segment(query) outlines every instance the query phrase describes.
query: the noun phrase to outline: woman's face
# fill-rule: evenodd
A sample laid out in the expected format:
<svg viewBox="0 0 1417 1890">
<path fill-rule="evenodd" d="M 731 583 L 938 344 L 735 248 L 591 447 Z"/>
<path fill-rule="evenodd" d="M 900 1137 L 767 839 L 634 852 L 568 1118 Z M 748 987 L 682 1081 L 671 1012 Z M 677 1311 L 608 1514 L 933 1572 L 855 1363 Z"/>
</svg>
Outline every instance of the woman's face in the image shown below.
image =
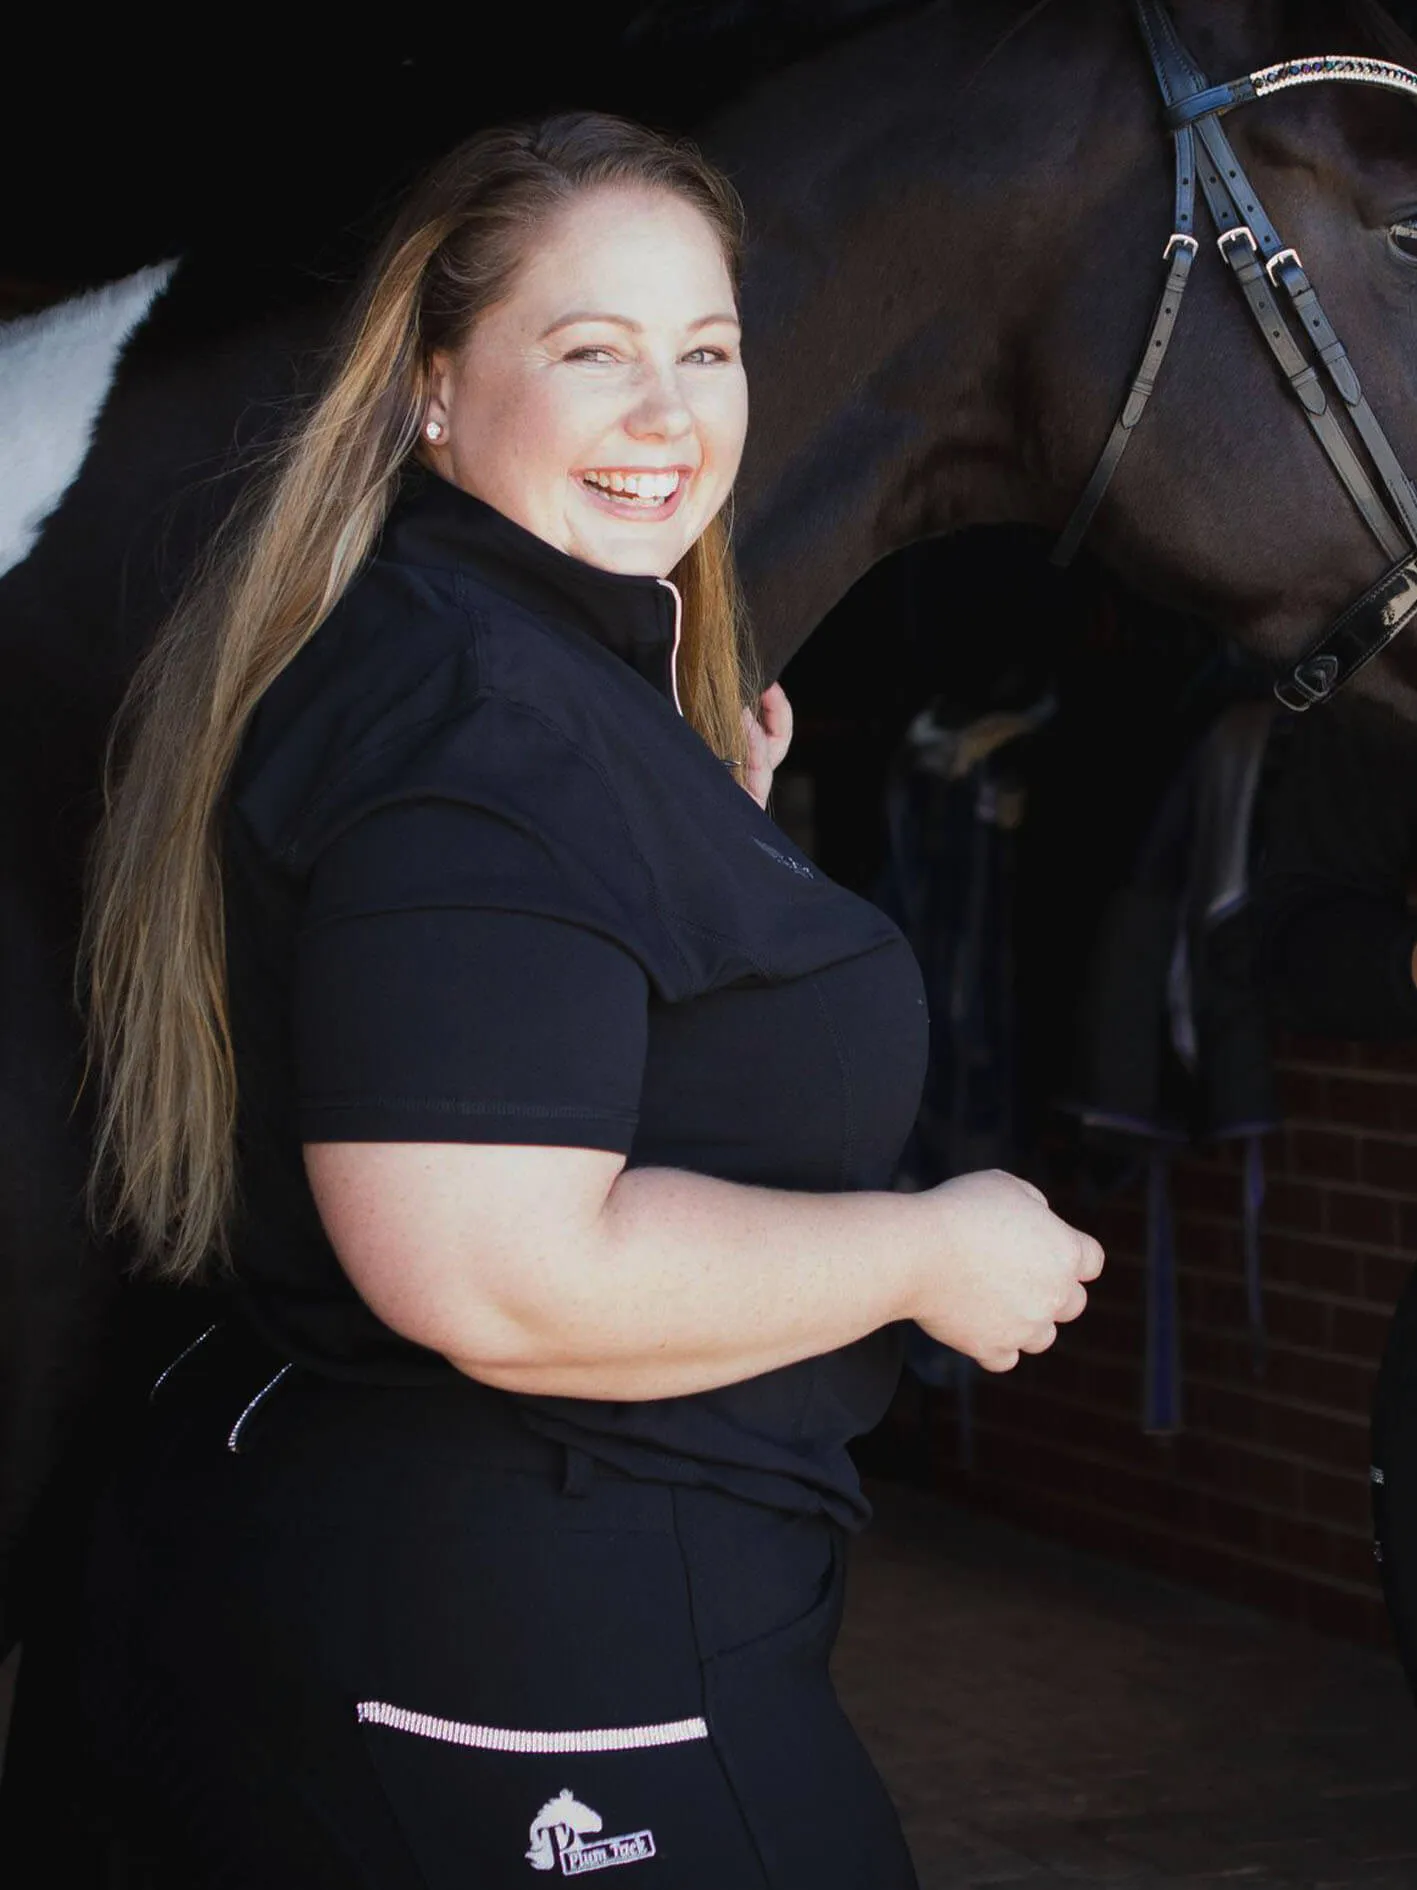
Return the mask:
<svg viewBox="0 0 1417 1890">
<path fill-rule="evenodd" d="M 723 505 L 739 467 L 747 420 L 747 394 L 731 280 L 716 234 L 699 210 L 666 191 L 616 186 L 585 192 L 552 219 L 516 276 L 509 297 L 487 310 L 457 353 L 435 355 L 427 418 L 443 424 L 442 440 L 424 449 L 440 473 L 565 553 L 610 571 L 666 576 Z"/>
</svg>

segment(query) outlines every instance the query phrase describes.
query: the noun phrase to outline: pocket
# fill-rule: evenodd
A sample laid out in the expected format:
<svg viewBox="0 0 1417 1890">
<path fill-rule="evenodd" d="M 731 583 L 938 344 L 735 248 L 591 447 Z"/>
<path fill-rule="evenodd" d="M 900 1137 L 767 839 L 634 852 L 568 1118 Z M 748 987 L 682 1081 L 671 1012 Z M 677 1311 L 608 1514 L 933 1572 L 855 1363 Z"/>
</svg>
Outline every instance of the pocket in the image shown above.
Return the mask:
<svg viewBox="0 0 1417 1890">
<path fill-rule="evenodd" d="M 634 1868 L 626 1890 L 658 1884 L 666 1890 L 768 1890 L 760 1865 L 699 1713 L 667 1722 L 560 1729 L 449 1720 L 397 1703 L 370 1700 L 356 1707 L 365 1749 L 431 1890 L 525 1886 L 543 1877 L 579 1877 L 611 1868 Z"/>
<path fill-rule="evenodd" d="M 717 1749 L 772 1886 L 870 1886 L 872 1890 L 918 1890 L 917 1880 L 894 1805 L 838 1699 L 827 1666 L 844 1605 L 845 1549 L 842 1533 L 832 1530 L 831 1569 L 810 1609 L 788 1624 L 713 1657 L 704 1664 L 706 1715 Z"/>
</svg>

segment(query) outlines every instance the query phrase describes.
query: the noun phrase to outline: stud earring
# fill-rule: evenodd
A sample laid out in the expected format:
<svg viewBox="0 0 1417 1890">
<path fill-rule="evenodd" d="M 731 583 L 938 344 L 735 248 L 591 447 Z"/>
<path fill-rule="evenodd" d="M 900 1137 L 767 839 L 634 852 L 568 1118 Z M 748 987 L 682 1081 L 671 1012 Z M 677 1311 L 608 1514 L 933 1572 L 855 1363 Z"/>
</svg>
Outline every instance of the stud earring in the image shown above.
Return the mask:
<svg viewBox="0 0 1417 1890">
<path fill-rule="evenodd" d="M 425 426 L 424 431 L 428 440 L 435 443 L 441 439 L 445 430 L 442 423 L 435 419 L 430 419 Z"/>
</svg>

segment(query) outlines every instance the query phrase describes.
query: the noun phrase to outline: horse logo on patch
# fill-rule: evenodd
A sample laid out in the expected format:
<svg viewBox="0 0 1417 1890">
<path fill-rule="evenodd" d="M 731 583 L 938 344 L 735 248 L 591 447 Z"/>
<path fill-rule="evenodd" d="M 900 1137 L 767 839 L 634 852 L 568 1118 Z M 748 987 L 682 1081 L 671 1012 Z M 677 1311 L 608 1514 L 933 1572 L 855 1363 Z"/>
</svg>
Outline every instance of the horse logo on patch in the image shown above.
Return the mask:
<svg viewBox="0 0 1417 1890">
<path fill-rule="evenodd" d="M 550 1871 L 558 1867 L 568 1877 L 652 1858 L 656 1852 L 652 1833 L 649 1829 L 607 1838 L 598 1838 L 604 1823 L 599 1814 L 580 1803 L 567 1787 L 541 1807 L 530 1828 L 527 1860 L 535 1870 Z"/>
</svg>

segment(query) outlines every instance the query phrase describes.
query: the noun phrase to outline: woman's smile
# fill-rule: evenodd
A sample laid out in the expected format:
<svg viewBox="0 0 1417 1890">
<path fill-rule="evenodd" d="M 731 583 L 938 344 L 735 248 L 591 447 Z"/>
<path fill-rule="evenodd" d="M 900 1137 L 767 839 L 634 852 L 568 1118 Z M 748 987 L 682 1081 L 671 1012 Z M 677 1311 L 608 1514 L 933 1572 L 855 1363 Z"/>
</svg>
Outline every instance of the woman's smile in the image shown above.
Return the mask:
<svg viewBox="0 0 1417 1890">
<path fill-rule="evenodd" d="M 631 518 L 650 524 L 666 521 L 673 516 L 689 488 L 694 470 L 688 467 L 671 467 L 662 469 L 598 468 L 581 472 L 575 476 L 584 496 L 597 508 L 618 518 Z"/>
</svg>

